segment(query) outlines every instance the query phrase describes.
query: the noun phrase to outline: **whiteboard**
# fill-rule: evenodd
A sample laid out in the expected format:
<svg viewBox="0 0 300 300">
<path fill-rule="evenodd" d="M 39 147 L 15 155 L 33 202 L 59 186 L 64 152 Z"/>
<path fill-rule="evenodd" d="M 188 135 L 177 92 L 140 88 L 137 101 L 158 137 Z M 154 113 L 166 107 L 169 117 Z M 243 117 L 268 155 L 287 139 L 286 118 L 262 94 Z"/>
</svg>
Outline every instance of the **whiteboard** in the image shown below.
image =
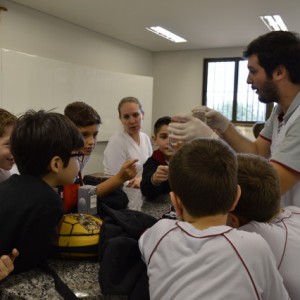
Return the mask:
<svg viewBox="0 0 300 300">
<path fill-rule="evenodd" d="M 74 101 L 82 101 L 92 106 L 100 115 L 102 122 L 98 136 L 98 141 L 107 141 L 109 137 L 121 128 L 117 109 L 119 101 L 124 97 L 131 96 L 138 98 L 141 102 L 145 113 L 145 117 L 142 130 L 150 136 L 152 131 L 152 111 L 153 79 L 152 77 L 110 72 L 47 58 L 7 49 L 2 48 L 0 66 L 1 70 L 0 79 L 0 101 L 1 107 L 18 116 L 22 114 L 29 109 L 43 109 L 47 110 L 54 109 L 54 111 L 62 113 L 66 105 Z"/>
</svg>

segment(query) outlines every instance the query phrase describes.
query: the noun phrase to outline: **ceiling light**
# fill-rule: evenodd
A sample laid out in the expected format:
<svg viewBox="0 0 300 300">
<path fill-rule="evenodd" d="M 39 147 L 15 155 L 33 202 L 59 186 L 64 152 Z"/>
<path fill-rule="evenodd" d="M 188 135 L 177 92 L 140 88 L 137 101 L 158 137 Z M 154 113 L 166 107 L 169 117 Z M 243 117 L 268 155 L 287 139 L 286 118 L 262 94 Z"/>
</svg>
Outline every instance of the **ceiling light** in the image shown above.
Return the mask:
<svg viewBox="0 0 300 300">
<path fill-rule="evenodd" d="M 264 16 L 260 16 L 261 20 L 263 21 L 270 31 L 280 31 L 280 30 L 284 31 L 288 31 L 288 30 L 282 19 L 279 15 L 266 15 Z"/>
<path fill-rule="evenodd" d="M 146 29 L 171 41 L 177 43 L 187 42 L 186 40 L 171 32 L 159 26 L 152 26 L 150 27 L 146 27 Z"/>
</svg>

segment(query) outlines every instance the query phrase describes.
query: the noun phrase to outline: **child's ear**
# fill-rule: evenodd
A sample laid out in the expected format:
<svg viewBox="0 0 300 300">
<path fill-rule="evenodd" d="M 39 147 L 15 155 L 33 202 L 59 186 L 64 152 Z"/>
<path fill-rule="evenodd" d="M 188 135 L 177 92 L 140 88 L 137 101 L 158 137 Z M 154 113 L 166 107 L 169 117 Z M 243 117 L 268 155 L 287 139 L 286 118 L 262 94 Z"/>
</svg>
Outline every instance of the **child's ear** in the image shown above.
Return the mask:
<svg viewBox="0 0 300 300">
<path fill-rule="evenodd" d="M 157 139 L 155 135 L 152 135 L 152 140 L 155 145 L 157 140 Z"/>
<path fill-rule="evenodd" d="M 58 173 L 63 164 L 63 163 L 61 159 L 59 156 L 54 156 L 51 160 L 49 164 L 50 170 L 51 171 L 55 173 Z"/>
<path fill-rule="evenodd" d="M 182 218 L 183 210 L 183 208 L 182 203 L 180 199 L 175 193 L 171 191 L 170 194 L 171 201 L 174 207 L 176 212 L 176 216 L 180 219 Z"/>
<path fill-rule="evenodd" d="M 234 214 L 236 213 L 229 212 L 227 218 L 227 225 L 233 227 L 233 228 L 237 228 L 241 226 L 239 218 Z"/>
<path fill-rule="evenodd" d="M 237 190 L 235 199 L 229 211 L 230 212 L 234 211 L 235 208 L 238 202 L 241 195 L 241 189 L 239 185 L 237 185 Z"/>
</svg>

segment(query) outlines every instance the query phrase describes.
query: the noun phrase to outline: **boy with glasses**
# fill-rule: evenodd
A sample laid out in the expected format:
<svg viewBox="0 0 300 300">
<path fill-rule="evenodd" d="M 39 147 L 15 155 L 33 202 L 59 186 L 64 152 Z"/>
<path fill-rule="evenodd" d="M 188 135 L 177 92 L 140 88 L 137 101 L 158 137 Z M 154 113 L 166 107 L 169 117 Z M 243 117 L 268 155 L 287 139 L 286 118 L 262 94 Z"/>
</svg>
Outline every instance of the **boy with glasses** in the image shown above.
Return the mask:
<svg viewBox="0 0 300 300">
<path fill-rule="evenodd" d="M 47 258 L 50 245 L 54 236 L 56 227 L 61 219 L 63 212 L 63 204 L 58 194 L 54 191 L 54 187 L 74 182 L 80 168 L 78 158 L 82 155 L 78 152 L 83 146 L 83 139 L 75 125 L 66 117 L 59 113 L 40 111 L 28 111 L 18 119 L 10 139 L 11 152 L 17 165 L 20 175 L 14 174 L 0 184 L 0 256 L 11 252 L 15 247 L 21 253 L 15 263 L 15 270 L 19 272 L 40 266 Z"/>
</svg>

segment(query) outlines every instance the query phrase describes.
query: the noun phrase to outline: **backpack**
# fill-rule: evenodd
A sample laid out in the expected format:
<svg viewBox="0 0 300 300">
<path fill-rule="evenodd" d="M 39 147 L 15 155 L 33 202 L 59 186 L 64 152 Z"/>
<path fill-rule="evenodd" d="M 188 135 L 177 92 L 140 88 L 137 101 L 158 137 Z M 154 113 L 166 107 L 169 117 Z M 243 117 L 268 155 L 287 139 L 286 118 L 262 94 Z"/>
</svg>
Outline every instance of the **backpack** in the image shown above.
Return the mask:
<svg viewBox="0 0 300 300">
<path fill-rule="evenodd" d="M 127 295 L 132 300 L 150 300 L 148 282 L 147 269 L 145 264 L 142 260 L 138 245 L 138 240 L 142 233 L 157 222 L 157 219 L 143 212 L 130 210 L 129 209 L 113 210 L 101 202 L 100 208 L 105 214 L 100 232 L 99 253 L 100 270 L 99 271 L 99 281 L 102 295 Z"/>
<path fill-rule="evenodd" d="M 57 228 L 57 235 L 54 244 L 54 252 L 55 256 L 66 258 L 89 258 L 98 256 L 98 248 L 100 231 L 102 223 L 101 219 L 95 216 L 86 214 L 65 214 L 61 220 Z"/>
<path fill-rule="evenodd" d="M 98 255 L 98 250 L 100 230 L 102 225 L 102 220 L 98 217 L 92 215 L 75 213 L 73 214 L 64 214 L 57 228 L 57 232 L 54 243 L 50 249 L 50 256 L 54 257 L 78 259 L 83 258 L 96 258 Z M 55 284 L 55 288 L 62 297 L 66 300 L 72 300 L 79 299 L 75 294 L 60 277 L 58 273 L 46 261 L 39 267 L 46 273 L 52 275 Z"/>
</svg>

